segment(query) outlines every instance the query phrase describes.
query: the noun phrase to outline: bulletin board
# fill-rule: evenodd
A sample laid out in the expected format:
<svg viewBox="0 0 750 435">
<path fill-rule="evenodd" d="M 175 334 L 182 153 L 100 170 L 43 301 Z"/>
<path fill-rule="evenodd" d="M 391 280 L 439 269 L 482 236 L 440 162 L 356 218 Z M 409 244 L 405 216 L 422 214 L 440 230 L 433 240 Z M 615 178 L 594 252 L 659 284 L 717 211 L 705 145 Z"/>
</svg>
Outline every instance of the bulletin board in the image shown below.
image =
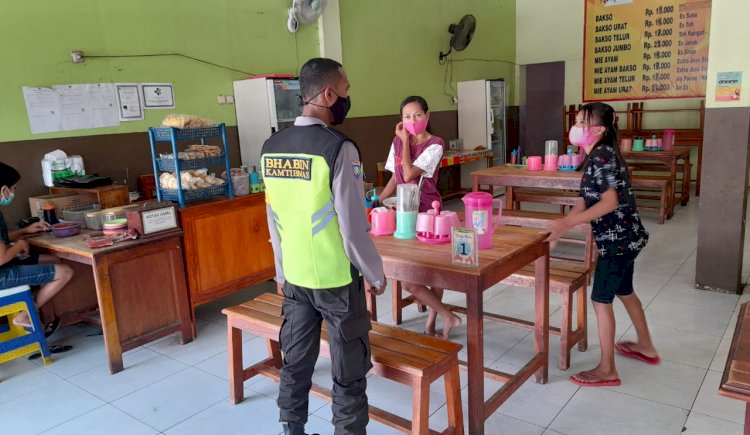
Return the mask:
<svg viewBox="0 0 750 435">
<path fill-rule="evenodd" d="M 645 100 L 650 99 L 705 97 L 707 77 L 711 6 L 711 0 L 585 0 L 585 16 L 583 70 L 583 101 Z"/>
</svg>

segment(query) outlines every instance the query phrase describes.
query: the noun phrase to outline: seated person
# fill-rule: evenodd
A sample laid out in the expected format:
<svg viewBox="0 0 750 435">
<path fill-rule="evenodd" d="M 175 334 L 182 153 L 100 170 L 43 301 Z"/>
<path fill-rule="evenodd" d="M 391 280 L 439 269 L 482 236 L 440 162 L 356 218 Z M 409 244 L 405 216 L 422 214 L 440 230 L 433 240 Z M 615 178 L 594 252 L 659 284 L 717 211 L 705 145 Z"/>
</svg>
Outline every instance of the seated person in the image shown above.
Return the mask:
<svg viewBox="0 0 750 435">
<path fill-rule="evenodd" d="M 54 297 L 71 279 L 73 275 L 72 269 L 68 265 L 58 264 L 59 260 L 55 257 L 44 255 L 40 256 L 29 252 L 29 245 L 27 241 L 19 237 L 47 230 L 47 226 L 43 223 L 38 222 L 17 231 L 9 231 L 2 212 L 0 212 L 0 254 L 0 289 L 6 289 L 24 285 L 35 286 L 41 286 L 35 297 L 35 303 L 38 309 Z M 20 179 L 20 174 L 12 167 L 0 162 L 0 206 L 6 206 L 10 205 L 15 195 L 16 186 Z M 28 312 L 24 312 L 13 318 L 13 323 L 19 326 L 32 327 Z"/>
<path fill-rule="evenodd" d="M 444 148 L 444 142 L 442 138 L 432 135 L 429 130 L 429 108 L 424 98 L 417 96 L 409 96 L 401 104 L 401 112 L 402 121 L 397 124 L 395 132 L 396 136 L 391 146 L 385 169 L 394 173 L 380 195 L 384 199 L 393 195 L 397 184 L 416 183 L 423 178 L 420 194 L 419 212 L 425 212 L 432 209 L 432 202 L 436 200 L 442 202 L 437 187 L 437 176 Z M 440 314 L 443 324 L 442 337 L 447 338 L 451 329 L 461 324 L 461 319 L 450 311 L 441 301 L 443 289 L 427 287 L 411 283 L 403 283 L 405 289 L 430 308 L 424 332 L 429 335 L 436 335 L 435 328 L 436 315 Z"/>
</svg>

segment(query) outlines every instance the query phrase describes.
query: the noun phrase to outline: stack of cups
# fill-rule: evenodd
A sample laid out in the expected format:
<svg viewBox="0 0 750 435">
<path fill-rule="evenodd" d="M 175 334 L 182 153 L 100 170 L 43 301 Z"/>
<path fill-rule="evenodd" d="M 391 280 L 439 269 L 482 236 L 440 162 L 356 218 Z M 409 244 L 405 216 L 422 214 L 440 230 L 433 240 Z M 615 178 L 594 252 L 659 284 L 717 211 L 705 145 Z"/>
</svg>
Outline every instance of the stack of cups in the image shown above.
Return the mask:
<svg viewBox="0 0 750 435">
<path fill-rule="evenodd" d="M 545 143 L 545 149 L 544 170 L 549 171 L 554 171 L 558 169 L 558 142 L 555 140 L 546 140 Z"/>
</svg>

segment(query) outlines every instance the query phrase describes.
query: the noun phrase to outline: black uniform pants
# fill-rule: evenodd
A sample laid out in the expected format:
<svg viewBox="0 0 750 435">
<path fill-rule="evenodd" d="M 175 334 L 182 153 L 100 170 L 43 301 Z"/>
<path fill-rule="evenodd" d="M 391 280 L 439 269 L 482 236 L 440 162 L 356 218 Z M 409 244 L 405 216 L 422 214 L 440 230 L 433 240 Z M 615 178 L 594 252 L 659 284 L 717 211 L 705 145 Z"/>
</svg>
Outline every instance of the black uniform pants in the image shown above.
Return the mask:
<svg viewBox="0 0 750 435">
<path fill-rule="evenodd" d="M 362 278 L 357 271 L 351 285 L 333 289 L 309 289 L 286 283 L 283 289 L 285 297 L 282 307 L 284 320 L 280 333 L 280 345 L 283 359 L 278 400 L 281 422 L 295 422 L 303 424 L 307 422 L 309 396 L 314 368 L 320 348 L 321 321 L 326 321 L 331 356 L 333 385 L 332 394 L 332 406 L 335 434 L 365 434 L 369 419 L 366 391 L 366 373 L 372 368 L 368 335 L 371 325 L 367 310 Z"/>
</svg>

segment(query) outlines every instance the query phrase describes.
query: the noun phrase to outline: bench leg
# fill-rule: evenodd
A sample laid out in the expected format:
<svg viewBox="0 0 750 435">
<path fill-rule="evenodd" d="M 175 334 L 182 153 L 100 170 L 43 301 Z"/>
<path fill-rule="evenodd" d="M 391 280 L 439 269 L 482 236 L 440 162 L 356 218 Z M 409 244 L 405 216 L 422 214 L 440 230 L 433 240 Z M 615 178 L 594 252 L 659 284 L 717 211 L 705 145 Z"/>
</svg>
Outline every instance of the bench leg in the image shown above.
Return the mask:
<svg viewBox="0 0 750 435">
<path fill-rule="evenodd" d="M 394 325 L 400 325 L 402 322 L 402 289 L 401 282 L 393 280 L 392 283 L 392 317 Z"/>
<path fill-rule="evenodd" d="M 582 352 L 587 350 L 587 312 L 587 285 L 585 284 L 577 291 L 578 295 L 578 304 L 577 315 L 578 331 L 582 331 L 582 337 L 578 344 L 578 349 Z M 589 274 L 589 279 L 591 275 Z"/>
<path fill-rule="evenodd" d="M 562 319 L 560 329 L 560 353 L 559 366 L 561 370 L 567 370 L 570 365 L 570 344 L 572 325 L 572 295 L 570 291 L 563 292 L 561 311 L 562 309 Z"/>
<path fill-rule="evenodd" d="M 232 327 L 230 322 L 228 329 L 228 355 L 229 373 L 230 399 L 233 404 L 241 402 L 244 398 L 244 376 L 242 356 L 242 333 L 240 329 Z"/>
<path fill-rule="evenodd" d="M 412 427 L 411 434 L 418 435 L 425 435 L 429 434 L 429 403 L 430 383 L 424 378 L 417 378 L 412 383 L 413 390 L 412 409 Z"/>
<path fill-rule="evenodd" d="M 269 356 L 273 359 L 274 367 L 281 370 L 282 365 L 282 361 L 281 354 L 278 342 L 270 339 L 266 339 L 266 343 Z"/>
<path fill-rule="evenodd" d="M 452 433 L 458 435 L 463 435 L 464 431 L 463 420 L 461 395 L 460 390 L 460 384 L 458 360 L 454 359 L 448 372 L 444 375 L 446 398 L 446 405 L 448 416 L 449 429 L 452 429 Z"/>
<path fill-rule="evenodd" d="M 665 218 L 669 212 L 669 207 L 667 202 L 668 200 L 669 191 L 668 187 L 663 187 L 661 191 L 661 195 L 659 205 L 659 210 L 658 223 L 663 225 Z"/>
</svg>

